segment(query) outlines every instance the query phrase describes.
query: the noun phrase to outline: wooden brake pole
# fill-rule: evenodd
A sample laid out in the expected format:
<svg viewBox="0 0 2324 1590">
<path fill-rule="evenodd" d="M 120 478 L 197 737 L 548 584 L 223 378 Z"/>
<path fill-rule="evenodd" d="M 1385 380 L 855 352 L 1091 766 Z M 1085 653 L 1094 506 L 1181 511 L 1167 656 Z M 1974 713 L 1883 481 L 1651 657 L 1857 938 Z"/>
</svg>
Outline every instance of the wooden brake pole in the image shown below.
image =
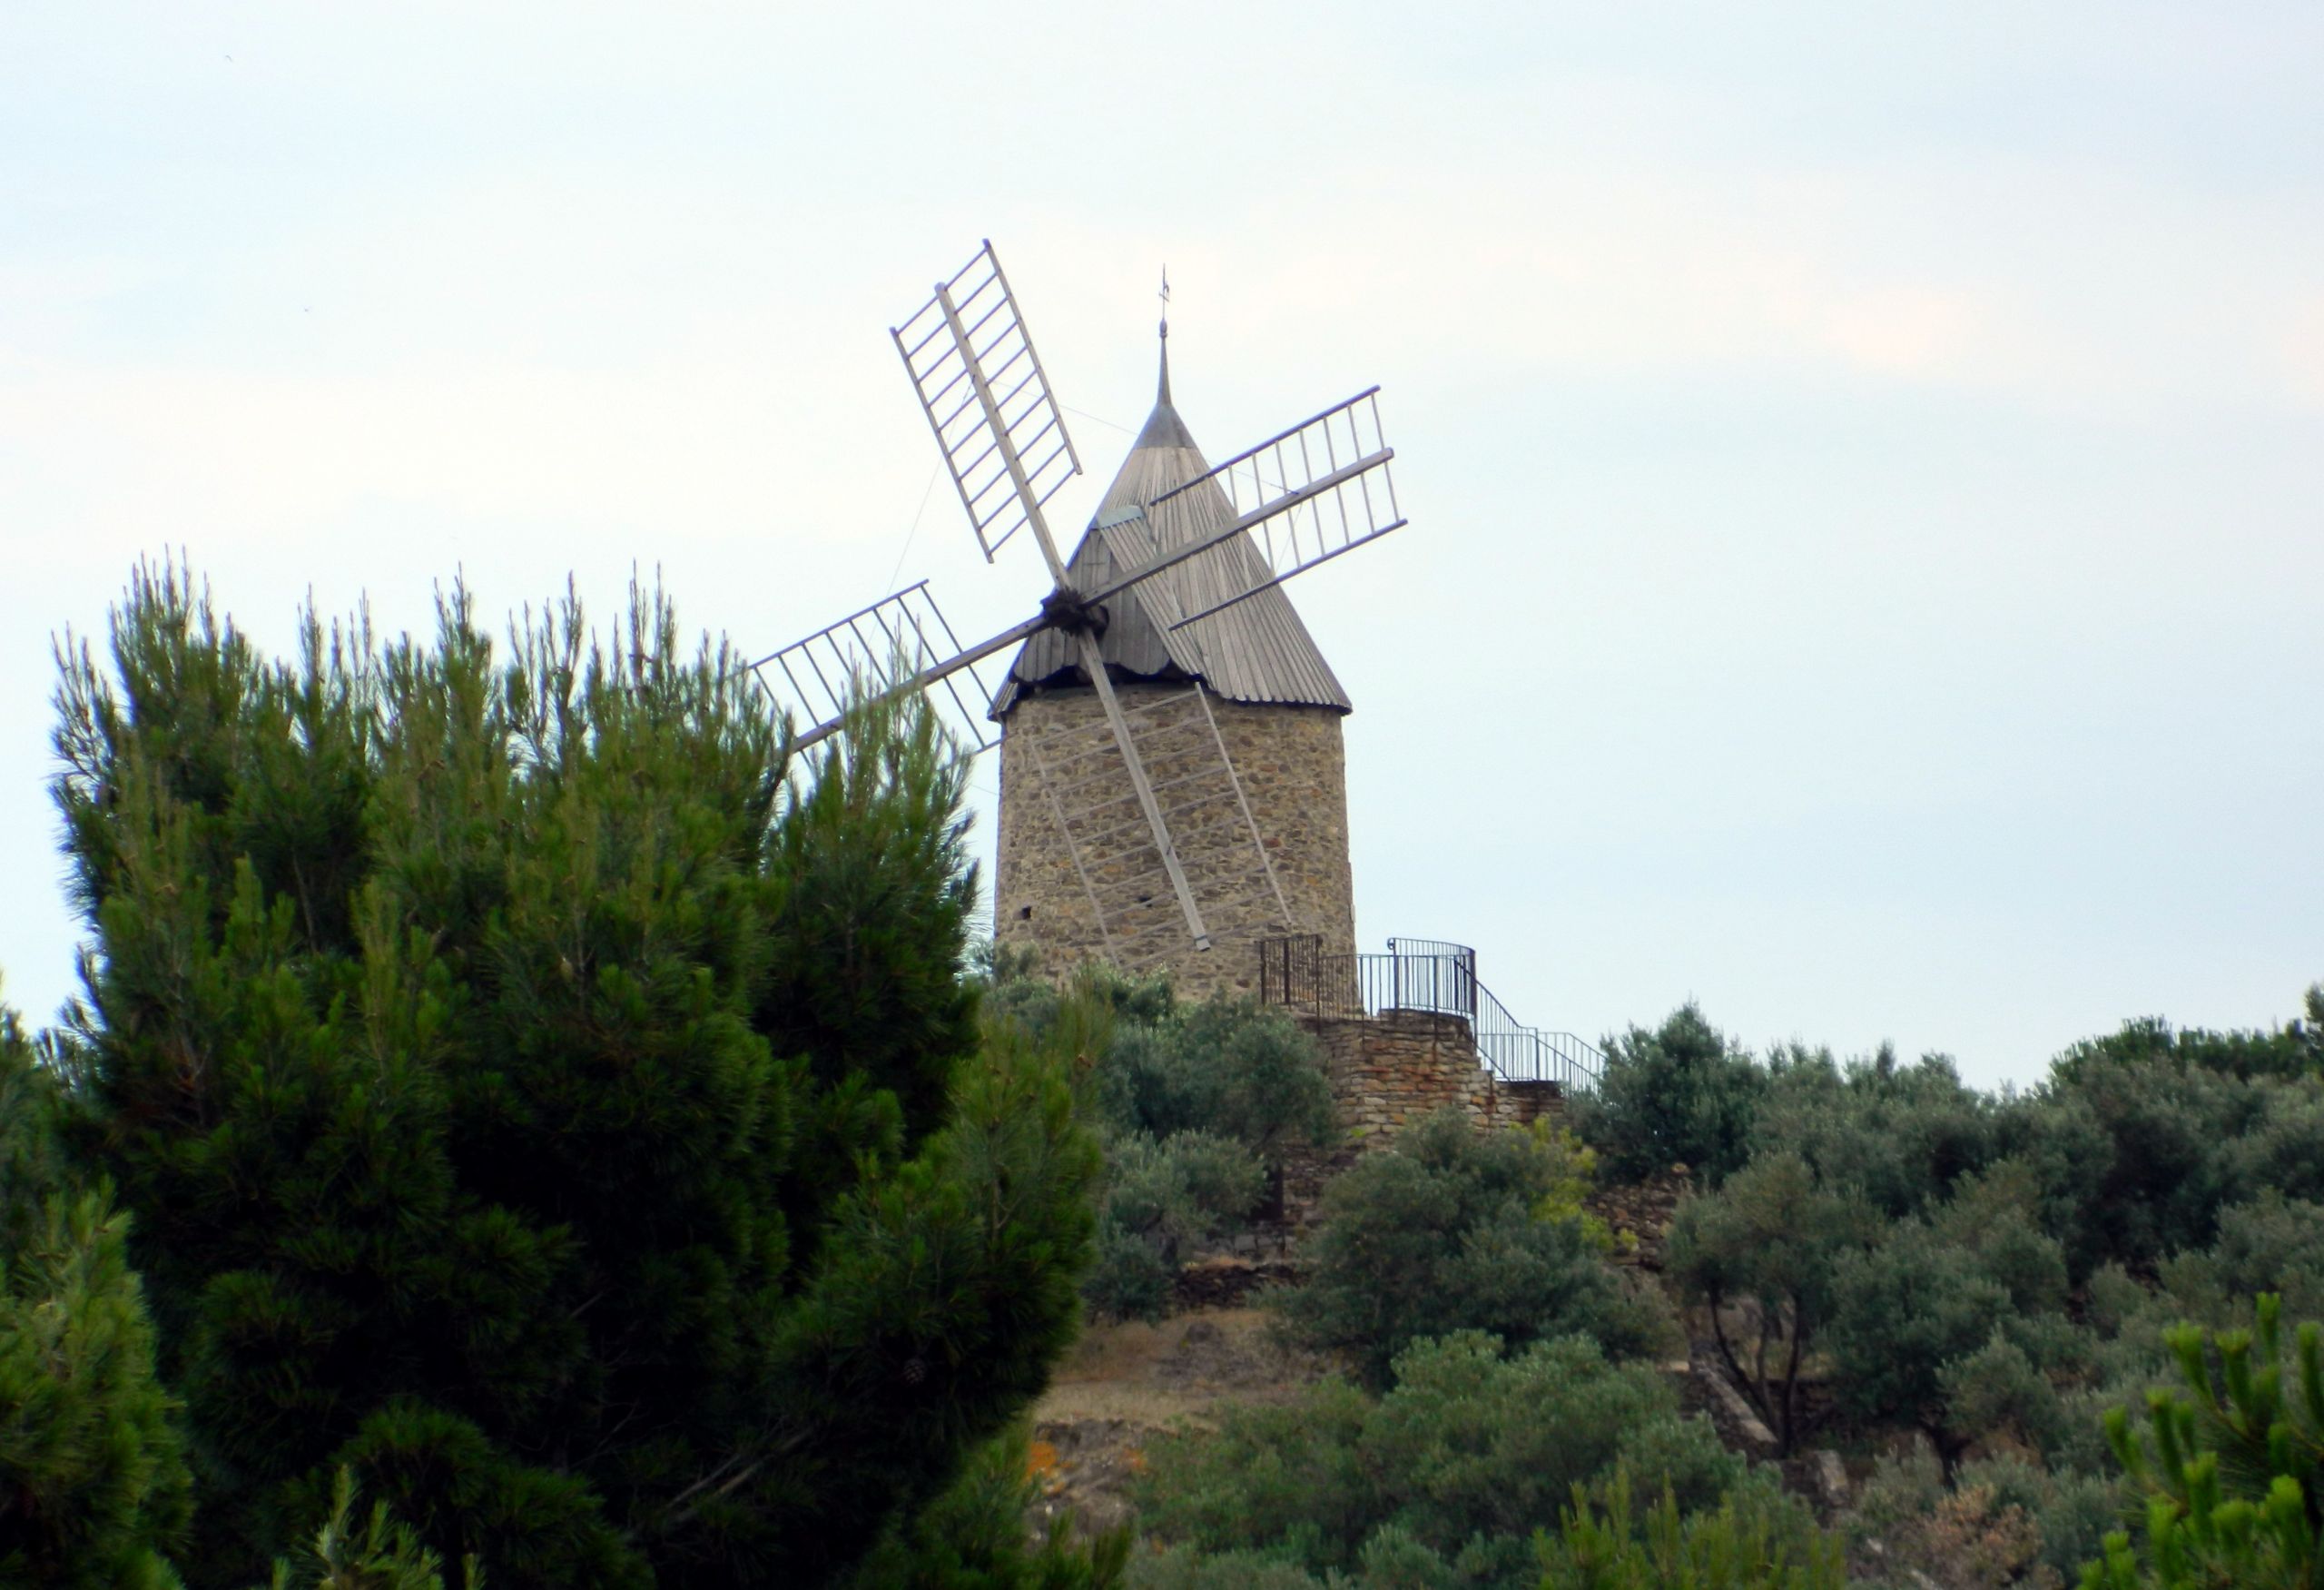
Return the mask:
<svg viewBox="0 0 2324 1590">
<path fill-rule="evenodd" d="M 1119 746 L 1139 803 L 1150 828 L 1164 865 L 1198 951 L 1209 951 L 1212 943 L 1159 808 L 1157 801 L 1132 741 L 1129 727 L 1115 693 L 1095 636 L 1084 629 L 1078 634 L 1085 670 L 1088 673 Z"/>
</svg>

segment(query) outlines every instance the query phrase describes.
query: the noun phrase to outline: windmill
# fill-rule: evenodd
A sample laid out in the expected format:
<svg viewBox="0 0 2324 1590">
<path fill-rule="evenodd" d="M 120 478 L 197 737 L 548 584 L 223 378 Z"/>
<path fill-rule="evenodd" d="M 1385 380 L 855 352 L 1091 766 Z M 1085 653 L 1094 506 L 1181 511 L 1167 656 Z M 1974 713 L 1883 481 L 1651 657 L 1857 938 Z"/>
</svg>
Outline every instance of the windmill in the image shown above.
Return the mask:
<svg viewBox="0 0 2324 1590">
<path fill-rule="evenodd" d="M 1230 667 L 1234 614 L 1279 602 L 1283 582 L 1401 527 L 1373 387 L 1186 479 L 1157 479 L 1150 493 L 1118 482 L 1070 563 L 1061 555 L 1043 508 L 1082 466 L 990 242 L 891 333 L 977 539 L 988 561 L 1026 532 L 1046 564 L 1051 588 L 1030 617 L 985 639 L 964 645 L 921 580 L 761 658 L 761 678 L 812 722 L 793 742 L 803 749 L 843 730 L 847 693 L 866 678 L 879 691 L 919 690 L 969 746 L 981 752 L 999 742 L 991 722 L 1037 654 L 1092 688 L 1099 712 L 1081 731 L 1025 740 L 1026 765 L 1065 844 L 1105 953 L 1130 968 L 1160 956 L 1156 915 L 1171 906 L 1172 949 L 1210 950 L 1214 936 L 1187 854 L 1206 879 L 1230 876 L 1263 898 L 1255 916 L 1288 927 L 1291 913 L 1205 684 L 1209 647 Z M 1124 705 L 1099 642 L 1118 622 L 1117 640 L 1135 629 L 1187 686 Z M 1009 680 L 996 688 L 979 667 L 1011 647 L 1025 647 Z M 1157 421 L 1167 413 L 1180 456 L 1200 459 L 1169 408 L 1166 341 Z"/>
</svg>

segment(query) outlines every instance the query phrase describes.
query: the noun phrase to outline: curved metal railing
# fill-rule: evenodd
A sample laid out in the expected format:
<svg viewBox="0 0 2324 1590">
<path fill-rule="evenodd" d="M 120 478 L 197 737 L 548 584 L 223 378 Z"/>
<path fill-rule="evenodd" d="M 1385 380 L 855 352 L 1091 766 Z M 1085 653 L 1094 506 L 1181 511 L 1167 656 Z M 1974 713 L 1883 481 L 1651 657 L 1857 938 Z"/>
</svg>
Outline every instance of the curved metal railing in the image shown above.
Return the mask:
<svg viewBox="0 0 2324 1590">
<path fill-rule="evenodd" d="M 1553 1082 L 1570 1091 L 1595 1091 L 1603 1072 L 1604 1055 L 1595 1045 L 1571 1032 L 1550 1031 L 1520 1023 L 1476 976 L 1474 949 L 1445 941 L 1391 938 L 1388 954 L 1325 954 L 1319 935 L 1291 935 L 1261 941 L 1260 996 L 1263 1002 L 1306 1010 L 1319 1015 L 1349 1018 L 1377 1016 L 1389 1012 L 1415 1012 L 1457 1017 L 1469 1022 L 1480 1061 L 1505 1082 Z"/>
</svg>

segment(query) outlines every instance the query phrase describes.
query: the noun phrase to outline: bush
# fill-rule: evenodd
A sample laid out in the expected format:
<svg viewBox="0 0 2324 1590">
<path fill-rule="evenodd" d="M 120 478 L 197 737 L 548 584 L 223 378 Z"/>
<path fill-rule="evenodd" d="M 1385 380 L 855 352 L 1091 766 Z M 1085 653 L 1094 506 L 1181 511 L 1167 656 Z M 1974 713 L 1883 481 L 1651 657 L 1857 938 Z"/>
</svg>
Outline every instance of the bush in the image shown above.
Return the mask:
<svg viewBox="0 0 2324 1590">
<path fill-rule="evenodd" d="M 2105 1533 L 2120 1526 L 2122 1509 L 2118 1487 L 2110 1477 L 2040 1466 L 2011 1456 L 1972 1460 L 1962 1465 L 1958 1477 L 1961 1488 L 1981 1490 L 1991 1495 L 1995 1510 L 2018 1509 L 2036 1525 L 2040 1562 L 2063 1584 L 2075 1579 L 2080 1566 L 2100 1552 Z"/>
<path fill-rule="evenodd" d="M 2161 1280 L 2173 1300 L 2202 1320 L 2223 1325 L 2249 1309 L 2244 1300 L 2263 1290 L 2278 1292 L 2293 1313 L 2324 1318 L 2324 1205 L 2269 1191 L 2252 1202 L 2232 1206 L 2221 1213 L 2218 1239 L 2207 1249 L 2175 1255 L 2162 1266 Z"/>
<path fill-rule="evenodd" d="M 1570 1146 L 1545 1133 L 1481 1131 L 1459 1111 L 1447 1109 L 1407 1131 L 1389 1151 L 1369 1156 L 1328 1185 L 1309 1250 L 1310 1279 L 1271 1299 L 1290 1335 L 1308 1347 L 1349 1353 L 1367 1384 L 1385 1386 L 1399 1355 L 1416 1340 L 1466 1330 L 1489 1332 L 1512 1351 L 1538 1340 L 1571 1334 L 1585 1335 L 1616 1358 L 1647 1353 L 1668 1342 L 1671 1327 L 1657 1296 L 1632 1290 L 1603 1259 L 1605 1234 L 1577 1212 L 1545 1212 L 1562 1203 L 1570 1208 L 1574 1160 Z"/>
<path fill-rule="evenodd" d="M 1794 1050 L 1777 1058 L 1758 1114 L 1756 1137 L 1801 1154 L 1827 1187 L 1849 1189 L 1890 1219 L 1919 1212 L 1948 1197 L 1960 1179 L 1990 1165 L 2004 1151 L 2003 1121 L 1994 1101 L 1962 1082 L 1950 1059 L 1935 1054 L 1905 1066 L 1886 1047 L 1872 1058 L 1837 1065 L 1828 1052 Z"/>
<path fill-rule="evenodd" d="M 1174 1547 L 1135 1559 L 1128 1580 L 1135 1590 L 1325 1590 L 1324 1583 L 1292 1564 L 1255 1552 L 1208 1554 L 1188 1547 Z"/>
<path fill-rule="evenodd" d="M 2044 1189 L 2044 1225 L 2066 1242 L 2069 1263 L 2077 1279 L 2110 1261 L 2148 1272 L 2173 1253 L 2207 1248 L 2216 1241 L 2223 1211 L 2273 1191 L 2283 1197 L 2324 1202 L 2324 1157 L 2313 1150 L 2324 1130 L 2324 1071 L 2308 1070 L 2290 1075 L 2198 1064 L 2178 1047 L 2108 1045 L 2069 1053 L 2042 1092 L 2019 1108 L 2016 1130 Z"/>
<path fill-rule="evenodd" d="M 1261 1210 L 1285 1156 L 1295 1143 L 1327 1141 L 1334 1125 L 1330 1089 L 1311 1039 L 1282 1012 L 1222 995 L 1191 1007 L 1176 1002 L 1166 978 L 1132 979 L 1096 962 L 1078 967 L 1063 989 L 1033 976 L 1029 958 L 989 951 L 988 1007 L 996 1016 L 1070 1049 L 1088 1062 L 1082 1093 L 1105 1133 L 1107 1170 L 1100 1198 L 1096 1261 L 1083 1286 L 1089 1310 L 1099 1318 L 1160 1318 L 1187 1248 L 1244 1230 Z"/>
<path fill-rule="evenodd" d="M 1871 1557 L 1886 1570 L 1877 1583 L 1902 1587 L 1918 1583 L 1913 1573 L 1954 1590 L 2002 1590 L 2008 1586 L 2053 1586 L 2073 1581 L 2106 1531 L 2120 1525 L 2114 1488 L 2093 1475 L 2056 1474 L 2012 1456 L 1964 1463 L 1949 1489 L 1934 1456 L 1918 1445 L 1905 1453 L 1879 1458 L 1844 1524 L 1852 1536 L 1879 1548 Z"/>
<path fill-rule="evenodd" d="M 1228 1408 L 1215 1436 L 1178 1435 L 1154 1443 L 1140 1497 L 1144 1525 L 1162 1541 L 1208 1554 L 1254 1553 L 1313 1574 L 1368 1572 L 1425 1552 L 1459 1567 L 1467 1585 L 1531 1585 L 1540 1572 L 1531 1540 L 1535 1530 L 1554 1526 L 1580 1486 L 1610 1480 L 1620 1465 L 1653 1495 L 1668 1489 L 1684 1513 L 1717 1508 L 1725 1495 L 1748 1483 L 1742 1460 L 1724 1449 L 1705 1422 L 1679 1415 L 1674 1388 L 1651 1369 L 1611 1364 L 1591 1341 L 1569 1336 L 1509 1355 L 1491 1337 L 1466 1334 L 1413 1345 L 1394 1365 L 1394 1388 L 1375 1402 L 1346 1382 L 1324 1382 L 1286 1407 Z"/>
<path fill-rule="evenodd" d="M 1757 1111 L 1766 1088 L 1766 1073 L 1754 1064 L 1747 1050 L 1718 1032 L 1690 1002 L 1653 1032 L 1636 1027 L 1607 1043 L 1607 1060 L 1598 1090 L 1573 1099 L 1575 1129 L 1601 1154 L 1610 1175 L 1634 1180 L 1682 1164 L 1715 1181 L 1748 1160 Z"/>
<path fill-rule="evenodd" d="M 1219 994 L 1199 1004 L 1174 1006 L 1167 1017 L 1147 1024 L 1098 1067 L 1099 1085 L 1112 1103 L 1108 1114 L 1121 1126 L 1163 1140 L 1184 1131 L 1203 1131 L 1237 1143 L 1272 1169 L 1295 1144 L 1327 1142 L 1336 1129 L 1331 1090 L 1312 1040 L 1284 1011 Z"/>
<path fill-rule="evenodd" d="M 1197 1131 L 1183 1131 L 1161 1141 L 1136 1133 L 1116 1133 L 1108 1140 L 1105 1184 L 1099 1205 L 1096 1260 L 1082 1287 L 1092 1312 L 1105 1318 L 1157 1319 L 1166 1312 L 1184 1248 L 1240 1227 L 1265 1196 L 1264 1171 L 1259 1162 L 1233 1142 Z"/>
<path fill-rule="evenodd" d="M 2034 1227 L 2028 1208 L 2039 1200 L 2030 1171 L 2015 1161 L 2002 1161 L 1984 1173 L 1963 1176 L 1946 1202 L 1888 1225 L 1870 1246 L 1843 1254 L 1832 1273 L 1829 1318 L 1825 1336 L 1843 1406 L 1862 1420 L 1903 1422 L 1931 1438 L 1948 1475 L 1967 1446 L 1980 1437 L 2008 1432 L 2046 1452 L 2059 1448 L 2072 1435 L 2052 1377 L 2089 1372 L 2099 1344 L 2063 1313 L 2067 1299 L 2063 1249 Z"/>
<path fill-rule="evenodd" d="M 2053 1068 L 2060 1081 L 2072 1082 L 2086 1071 L 2118 1064 L 2180 1070 L 2200 1069 L 2235 1078 L 2294 1078 L 2324 1071 L 2324 983 L 2305 992 L 2306 1021 L 2296 1020 L 2279 1029 L 2219 1032 L 2195 1028 L 2177 1029 L 2160 1017 L 2128 1020 L 2116 1033 L 2077 1042 L 2057 1058 Z"/>
<path fill-rule="evenodd" d="M 1945 1378 L 1947 1368 L 1984 1348 L 2012 1312 L 2007 1289 L 1978 1269 L 1972 1255 L 1941 1239 L 1922 1221 L 1899 1221 L 1876 1248 L 1842 1256 L 1834 1276 L 1832 1314 L 1826 1336 L 1843 1405 L 1862 1419 L 1902 1421 L 1929 1436 L 1949 1476 L 1973 1435 L 1957 1425 Z"/>
<path fill-rule="evenodd" d="M 1939 1367 L 1937 1379 L 1945 1427 L 1962 1438 L 1975 1439 L 2007 1433 L 2038 1454 L 2055 1450 L 2065 1439 L 2065 1410 L 2055 1388 L 2022 1347 L 1998 1329 L 1982 1346 Z"/>
<path fill-rule="evenodd" d="M 1029 959 L 998 948 L 988 953 L 992 973 L 987 1005 L 1039 1033 L 1059 1022 L 1071 998 L 1109 1018 L 1087 1033 L 1089 1089 L 1098 1118 L 1113 1131 L 1158 1141 L 1193 1131 L 1234 1142 L 1272 1170 L 1295 1145 L 1329 1141 L 1337 1129 L 1330 1087 L 1313 1040 L 1285 1011 L 1223 993 L 1193 1004 L 1176 999 L 1166 974 L 1134 979 L 1102 963 L 1085 963 L 1059 985 L 1040 978 Z"/>
</svg>

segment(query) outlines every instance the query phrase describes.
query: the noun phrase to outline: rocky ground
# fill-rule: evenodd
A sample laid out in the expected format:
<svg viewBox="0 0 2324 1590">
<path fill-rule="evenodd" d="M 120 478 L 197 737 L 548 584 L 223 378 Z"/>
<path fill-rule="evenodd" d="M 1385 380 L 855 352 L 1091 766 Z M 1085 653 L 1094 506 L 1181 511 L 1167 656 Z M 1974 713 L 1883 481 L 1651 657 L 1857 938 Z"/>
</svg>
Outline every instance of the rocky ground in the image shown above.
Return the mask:
<svg viewBox="0 0 2324 1590">
<path fill-rule="evenodd" d="M 1040 1522 L 1070 1511 L 1081 1531 L 1104 1530 L 1128 1519 L 1127 1484 L 1143 1467 L 1145 1444 L 1167 1427 L 1209 1427 L 1222 1403 L 1261 1404 L 1285 1402 L 1325 1371 L 1314 1357 L 1285 1348 L 1270 1338 L 1268 1315 L 1246 1303 L 1193 1308 L 1153 1326 L 1138 1322 L 1090 1326 L 1033 1411 L 1034 1466 L 1042 1486 Z"/>
</svg>

